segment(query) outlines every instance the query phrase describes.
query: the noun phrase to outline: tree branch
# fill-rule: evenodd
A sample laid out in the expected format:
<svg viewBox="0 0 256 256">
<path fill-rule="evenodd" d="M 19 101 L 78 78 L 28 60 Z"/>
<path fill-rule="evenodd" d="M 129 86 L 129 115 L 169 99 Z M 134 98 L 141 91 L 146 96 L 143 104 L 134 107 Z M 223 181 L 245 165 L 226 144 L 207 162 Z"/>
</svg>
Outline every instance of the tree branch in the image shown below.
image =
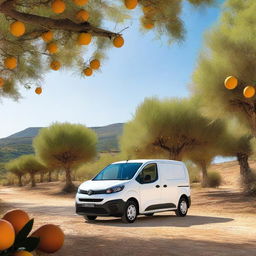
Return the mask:
<svg viewBox="0 0 256 256">
<path fill-rule="evenodd" d="M 96 27 L 87 22 L 81 23 L 76 23 L 71 20 L 67 19 L 57 19 L 46 17 L 25 13 L 20 12 L 15 9 L 15 0 L 7 0 L 0 5 L 0 12 L 16 20 L 22 21 L 22 22 L 30 24 L 39 26 L 45 29 L 52 30 L 63 30 L 67 31 L 80 33 L 82 32 L 86 32 L 90 33 L 94 36 L 99 36 L 111 38 L 116 37 L 120 33 L 116 33 Z"/>
</svg>

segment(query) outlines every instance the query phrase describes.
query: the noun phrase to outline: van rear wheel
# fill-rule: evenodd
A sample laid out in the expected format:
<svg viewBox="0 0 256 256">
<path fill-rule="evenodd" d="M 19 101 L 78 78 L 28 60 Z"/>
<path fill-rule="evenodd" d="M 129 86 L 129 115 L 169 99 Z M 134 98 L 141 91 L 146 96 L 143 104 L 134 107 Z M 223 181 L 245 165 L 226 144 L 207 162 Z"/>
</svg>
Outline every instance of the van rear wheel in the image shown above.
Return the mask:
<svg viewBox="0 0 256 256">
<path fill-rule="evenodd" d="M 181 217 L 185 217 L 187 215 L 188 207 L 188 202 L 186 198 L 184 197 L 182 197 L 179 201 L 177 210 L 175 212 L 176 216 Z"/>
<path fill-rule="evenodd" d="M 132 201 L 128 201 L 125 206 L 124 208 L 124 212 L 122 217 L 122 221 L 126 223 L 132 223 L 136 220 L 138 213 L 138 207 L 136 202 Z"/>
<path fill-rule="evenodd" d="M 86 221 L 94 221 L 97 217 L 98 216 L 85 215 L 84 218 Z"/>
</svg>

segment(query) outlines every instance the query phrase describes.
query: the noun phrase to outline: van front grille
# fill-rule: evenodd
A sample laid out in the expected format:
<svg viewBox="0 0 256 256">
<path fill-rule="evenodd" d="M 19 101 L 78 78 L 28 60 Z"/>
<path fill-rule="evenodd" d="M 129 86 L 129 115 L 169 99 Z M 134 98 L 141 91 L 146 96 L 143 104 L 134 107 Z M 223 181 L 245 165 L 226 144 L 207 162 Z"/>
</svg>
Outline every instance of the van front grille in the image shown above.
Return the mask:
<svg viewBox="0 0 256 256">
<path fill-rule="evenodd" d="M 79 198 L 79 201 L 84 202 L 100 202 L 104 200 L 102 199 L 89 199 Z"/>
<path fill-rule="evenodd" d="M 78 192 L 80 194 L 85 194 L 89 195 L 98 194 L 105 194 L 106 192 L 106 190 L 85 190 L 79 189 Z"/>
</svg>

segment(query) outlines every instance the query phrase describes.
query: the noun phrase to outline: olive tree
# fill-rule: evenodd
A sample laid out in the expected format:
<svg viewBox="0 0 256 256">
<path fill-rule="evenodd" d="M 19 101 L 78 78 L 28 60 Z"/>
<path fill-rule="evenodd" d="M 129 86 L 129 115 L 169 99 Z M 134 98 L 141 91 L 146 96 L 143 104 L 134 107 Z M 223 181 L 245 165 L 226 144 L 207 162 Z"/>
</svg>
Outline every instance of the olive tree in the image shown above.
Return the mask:
<svg viewBox="0 0 256 256">
<path fill-rule="evenodd" d="M 19 186 L 23 186 L 22 181 L 22 177 L 25 173 L 19 166 L 19 161 L 16 159 L 10 161 L 6 164 L 5 165 L 5 169 L 10 172 L 17 176 L 18 180 L 18 182 Z"/>
<path fill-rule="evenodd" d="M 202 116 L 198 110 L 196 102 L 188 99 L 172 99 L 160 100 L 155 98 L 151 98 L 145 100 L 137 109 L 133 120 L 127 123 L 124 128 L 124 133 L 121 139 L 121 148 L 130 157 L 134 156 L 139 157 L 163 157 L 175 160 L 181 160 L 187 153 L 199 148 L 210 149 L 223 131 L 223 123 L 219 120 L 213 121 Z"/>
<path fill-rule="evenodd" d="M 27 173 L 30 175 L 31 187 L 35 187 L 36 185 L 35 175 L 39 173 L 43 170 L 45 169 L 45 167 L 38 159 L 35 155 L 31 154 L 30 155 L 26 155 L 20 156 L 17 160 L 19 168 L 22 172 Z"/>
<path fill-rule="evenodd" d="M 75 187 L 72 181 L 71 175 L 73 170 L 81 164 L 91 160 L 95 157 L 96 153 L 96 148 L 97 138 L 95 132 L 88 128 L 82 125 L 77 124 L 63 123 L 56 123 L 48 127 L 41 129 L 38 135 L 34 138 L 33 144 L 36 154 L 39 158 L 48 168 L 57 169 L 64 169 L 66 176 L 66 184 L 62 191 L 69 192 L 74 191 Z"/>
</svg>

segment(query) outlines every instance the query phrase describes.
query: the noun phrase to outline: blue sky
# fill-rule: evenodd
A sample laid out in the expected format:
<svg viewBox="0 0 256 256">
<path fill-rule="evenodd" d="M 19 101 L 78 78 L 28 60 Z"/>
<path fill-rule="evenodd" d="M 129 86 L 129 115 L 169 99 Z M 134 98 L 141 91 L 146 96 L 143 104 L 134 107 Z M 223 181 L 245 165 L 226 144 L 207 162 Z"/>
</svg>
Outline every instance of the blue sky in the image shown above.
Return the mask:
<svg viewBox="0 0 256 256">
<path fill-rule="evenodd" d="M 39 96 L 35 94 L 33 90 L 22 90 L 23 98 L 18 103 L 11 100 L 5 99 L 0 104 L 0 125 L 0 138 L 4 137 L 28 127 L 41 126 L 47 126 L 54 121 L 80 123 L 89 126 L 99 126 L 119 122 L 125 122 L 131 119 L 137 106 L 147 97 L 156 96 L 160 98 L 171 97 L 185 97 L 189 95 L 188 86 L 191 80 L 191 76 L 195 66 L 198 54 L 202 46 L 204 32 L 216 22 L 221 10 L 217 7 L 196 9 L 186 4 L 183 13 L 183 17 L 187 33 L 184 43 L 168 45 L 165 40 L 156 40 L 153 32 L 143 34 L 139 31 L 137 22 L 133 21 L 124 33 L 125 45 L 122 49 L 114 48 L 108 51 L 109 58 L 102 63 L 101 71 L 88 78 L 82 78 L 66 72 L 52 72 L 47 74 L 43 86 L 43 94 Z"/>
</svg>

